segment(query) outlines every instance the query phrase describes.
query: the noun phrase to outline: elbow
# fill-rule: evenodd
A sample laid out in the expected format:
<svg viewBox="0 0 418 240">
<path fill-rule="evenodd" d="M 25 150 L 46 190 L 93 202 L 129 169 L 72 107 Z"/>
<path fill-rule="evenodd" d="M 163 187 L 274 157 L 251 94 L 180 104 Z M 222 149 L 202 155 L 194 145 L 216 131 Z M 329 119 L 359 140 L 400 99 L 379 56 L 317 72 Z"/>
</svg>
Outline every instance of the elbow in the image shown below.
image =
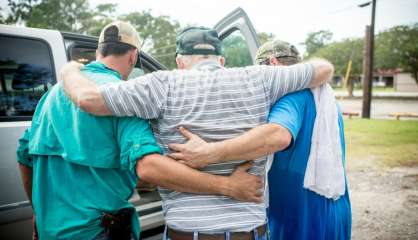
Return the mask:
<svg viewBox="0 0 418 240">
<path fill-rule="evenodd" d="M 285 128 L 277 124 L 271 124 L 272 126 L 272 131 L 269 139 L 268 140 L 269 152 L 272 153 L 286 149 L 291 143 L 292 139 L 292 136 L 289 131 Z"/>
<path fill-rule="evenodd" d="M 311 88 L 320 86 L 321 85 L 331 81 L 332 78 L 334 73 L 334 68 L 333 64 L 326 60 L 322 59 L 318 61 L 316 61 L 316 65 L 314 62 L 315 70 L 315 74 L 314 79 L 311 83 L 310 86 Z"/>
<path fill-rule="evenodd" d="M 154 174 L 156 166 L 155 165 L 155 158 L 153 158 L 154 153 L 150 155 L 147 155 L 137 162 L 136 167 L 136 173 L 139 179 L 143 180 L 147 182 L 155 184 L 154 179 L 155 174 Z"/>
</svg>

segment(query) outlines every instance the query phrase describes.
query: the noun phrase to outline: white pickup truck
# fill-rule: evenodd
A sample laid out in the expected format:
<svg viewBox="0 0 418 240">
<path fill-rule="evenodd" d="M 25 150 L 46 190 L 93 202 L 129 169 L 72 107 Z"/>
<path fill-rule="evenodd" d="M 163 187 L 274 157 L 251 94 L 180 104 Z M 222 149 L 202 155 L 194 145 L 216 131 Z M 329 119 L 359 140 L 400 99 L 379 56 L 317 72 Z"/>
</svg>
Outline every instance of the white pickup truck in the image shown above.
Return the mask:
<svg viewBox="0 0 418 240">
<path fill-rule="evenodd" d="M 31 225 L 32 209 L 22 186 L 15 153 L 18 141 L 23 132 L 31 123 L 32 115 L 41 96 L 57 82 L 57 74 L 60 68 L 69 60 L 75 60 L 85 64 L 95 59 L 95 52 L 97 45 L 97 38 L 95 37 L 44 29 L 39 29 L 0 25 L 0 187 L 0 239 L 31 239 Z M 139 191 L 139 195 L 135 193 L 131 200 L 139 214 L 142 232 L 141 239 L 160 239 L 164 223 L 160 197 L 156 191 Z M 251 63 L 259 44 L 257 35 L 245 12 L 239 7 L 214 26 L 222 40 L 232 37 L 241 39 L 245 44 L 238 45 L 247 47 Z M 148 54 L 141 51 L 135 73 L 146 73 L 166 69 L 158 61 Z M 224 46 L 226 48 L 233 48 L 238 46 Z M 225 59 L 228 63 L 228 55 Z"/>
</svg>

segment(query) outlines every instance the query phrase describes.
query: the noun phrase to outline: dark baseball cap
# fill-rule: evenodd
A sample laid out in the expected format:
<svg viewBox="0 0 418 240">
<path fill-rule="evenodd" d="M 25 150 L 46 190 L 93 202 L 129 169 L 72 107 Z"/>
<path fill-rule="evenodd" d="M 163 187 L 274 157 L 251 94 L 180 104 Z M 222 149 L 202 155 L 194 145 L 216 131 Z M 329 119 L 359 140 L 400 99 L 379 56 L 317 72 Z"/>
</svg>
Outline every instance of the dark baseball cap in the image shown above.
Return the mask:
<svg viewBox="0 0 418 240">
<path fill-rule="evenodd" d="M 187 55 L 222 55 L 222 49 L 221 42 L 216 31 L 216 30 L 204 27 L 187 27 L 180 32 L 177 37 L 176 44 L 176 54 Z"/>
</svg>

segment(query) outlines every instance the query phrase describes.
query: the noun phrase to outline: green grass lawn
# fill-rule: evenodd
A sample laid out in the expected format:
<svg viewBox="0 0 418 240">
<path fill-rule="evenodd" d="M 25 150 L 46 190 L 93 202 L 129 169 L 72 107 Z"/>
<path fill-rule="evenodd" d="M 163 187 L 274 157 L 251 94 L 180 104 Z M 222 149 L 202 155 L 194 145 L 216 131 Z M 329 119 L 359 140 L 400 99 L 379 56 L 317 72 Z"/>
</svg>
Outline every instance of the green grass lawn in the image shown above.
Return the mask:
<svg viewBox="0 0 418 240">
<path fill-rule="evenodd" d="M 377 120 L 355 119 L 345 119 L 345 133 L 347 153 L 348 164 L 364 160 L 375 160 L 376 164 L 385 167 L 408 166 L 414 166 L 418 165 L 418 121 Z"/>
</svg>

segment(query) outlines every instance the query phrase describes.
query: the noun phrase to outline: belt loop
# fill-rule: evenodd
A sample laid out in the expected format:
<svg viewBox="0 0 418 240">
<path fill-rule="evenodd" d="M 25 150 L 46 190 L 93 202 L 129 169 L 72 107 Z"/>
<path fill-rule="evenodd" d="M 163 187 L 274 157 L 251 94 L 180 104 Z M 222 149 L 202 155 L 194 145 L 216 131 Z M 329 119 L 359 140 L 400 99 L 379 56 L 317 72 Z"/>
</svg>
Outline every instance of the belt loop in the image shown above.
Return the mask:
<svg viewBox="0 0 418 240">
<path fill-rule="evenodd" d="M 230 240 L 230 236 L 231 236 L 229 231 L 228 231 L 226 232 L 225 233 L 225 240 Z"/>
<path fill-rule="evenodd" d="M 254 240 L 259 240 L 258 232 L 258 228 L 254 228 L 256 229 L 253 229 L 253 232 Z"/>
<path fill-rule="evenodd" d="M 193 233 L 193 240 L 198 240 L 199 236 L 198 238 L 198 232 L 196 231 L 194 232 Z"/>
</svg>

